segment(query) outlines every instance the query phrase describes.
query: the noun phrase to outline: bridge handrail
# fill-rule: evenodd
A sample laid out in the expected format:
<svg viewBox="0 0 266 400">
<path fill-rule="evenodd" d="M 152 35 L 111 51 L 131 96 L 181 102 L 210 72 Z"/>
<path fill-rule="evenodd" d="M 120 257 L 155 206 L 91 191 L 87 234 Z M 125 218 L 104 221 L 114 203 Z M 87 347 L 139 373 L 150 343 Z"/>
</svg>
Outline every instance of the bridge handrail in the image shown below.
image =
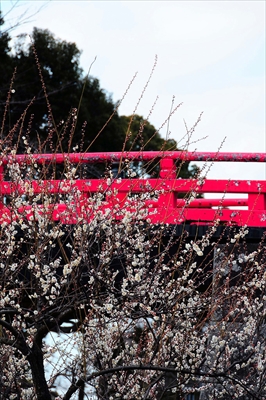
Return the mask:
<svg viewBox="0 0 266 400">
<path fill-rule="evenodd" d="M 92 163 L 109 161 L 116 162 L 126 159 L 130 161 L 150 161 L 157 158 L 164 159 L 168 159 L 184 161 L 205 162 L 266 162 L 266 153 L 232 152 L 219 152 L 175 151 L 126 151 L 122 152 L 99 152 L 77 153 L 36 154 L 21 154 L 0 156 L 0 164 L 6 165 L 10 162 L 23 163 L 30 163 L 34 161 L 39 164 L 53 162 L 58 163 L 63 163 L 67 161 L 71 163 Z"/>
</svg>

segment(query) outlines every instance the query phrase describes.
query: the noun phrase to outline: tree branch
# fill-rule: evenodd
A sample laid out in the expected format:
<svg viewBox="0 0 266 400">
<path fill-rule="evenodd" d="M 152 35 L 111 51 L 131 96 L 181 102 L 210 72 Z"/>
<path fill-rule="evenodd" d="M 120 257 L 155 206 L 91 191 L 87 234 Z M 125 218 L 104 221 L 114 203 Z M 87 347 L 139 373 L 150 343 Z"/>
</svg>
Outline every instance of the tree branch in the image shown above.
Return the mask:
<svg viewBox="0 0 266 400">
<path fill-rule="evenodd" d="M 233 377 L 229 375 L 227 375 L 223 372 L 219 373 L 211 373 L 200 371 L 193 371 L 185 369 L 183 370 L 178 370 L 174 368 L 170 368 L 161 366 L 149 365 L 133 365 L 120 366 L 93 373 L 85 378 L 81 378 L 75 383 L 71 385 L 66 393 L 63 398 L 63 400 L 69 400 L 74 393 L 83 385 L 84 381 L 89 382 L 94 379 L 98 377 L 107 375 L 119 372 L 135 370 L 142 370 L 155 371 L 179 374 L 184 375 L 191 374 L 189 375 L 199 376 L 218 379 L 219 378 L 226 378 L 238 384 L 255 400 L 261 400 L 253 393 L 240 381 Z"/>
<path fill-rule="evenodd" d="M 10 345 L 13 347 L 14 347 L 20 351 L 23 355 L 27 355 L 28 353 L 28 348 L 22 334 L 17 332 L 12 326 L 12 325 L 7 322 L 3 320 L 0 320 L 0 325 L 10 332 L 14 335 L 16 340 L 15 341 L 9 340 L 7 340 L 7 343 L 4 343 L 6 339 L 3 337 L 0 338 L 0 344 L 1 342 L 4 344 Z"/>
</svg>

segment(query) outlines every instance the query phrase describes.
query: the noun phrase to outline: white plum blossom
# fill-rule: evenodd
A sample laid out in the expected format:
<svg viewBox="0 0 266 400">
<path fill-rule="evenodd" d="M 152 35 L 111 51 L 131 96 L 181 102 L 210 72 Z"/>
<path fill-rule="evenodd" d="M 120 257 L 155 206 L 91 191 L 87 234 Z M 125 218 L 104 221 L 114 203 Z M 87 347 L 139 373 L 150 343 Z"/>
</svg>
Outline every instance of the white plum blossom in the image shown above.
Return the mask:
<svg viewBox="0 0 266 400">
<path fill-rule="evenodd" d="M 13 185 L 14 190 L 8 199 L 9 205 L 2 204 L 0 240 L 0 398 L 7 399 L 41 400 L 82 398 L 83 394 L 101 399 L 161 399 L 175 395 L 187 400 L 191 394 L 205 400 L 252 399 L 266 399 L 266 347 L 265 343 L 266 293 L 266 252 L 264 238 L 254 249 L 246 239 L 248 227 L 233 228 L 231 237 L 222 232 L 218 240 L 216 235 L 221 227 L 219 220 L 214 221 L 205 234 L 191 240 L 186 228 L 178 237 L 175 226 L 153 223 L 161 197 L 168 189 L 152 188 L 146 178 L 142 181 L 141 194 L 134 191 L 136 169 L 132 171 L 128 160 L 127 181 L 130 187 L 128 198 L 123 200 L 116 185 L 123 185 L 123 180 L 108 176 L 97 182 L 97 193 L 89 192 L 96 183 L 85 178 L 86 190 L 77 183 L 79 165 L 63 164 L 64 182 L 47 179 L 48 169 L 46 164 L 38 164 L 36 160 L 28 165 L 15 161 L 15 152 L 11 152 L 7 167 L 8 181 L 3 181 L 2 188 Z M 35 177 L 38 166 L 37 179 L 25 180 L 25 173 Z M 114 203 L 112 208 L 106 199 L 111 197 Z M 27 155 L 32 156 L 32 150 L 28 147 Z M 198 187 L 204 183 L 198 179 Z"/>
</svg>

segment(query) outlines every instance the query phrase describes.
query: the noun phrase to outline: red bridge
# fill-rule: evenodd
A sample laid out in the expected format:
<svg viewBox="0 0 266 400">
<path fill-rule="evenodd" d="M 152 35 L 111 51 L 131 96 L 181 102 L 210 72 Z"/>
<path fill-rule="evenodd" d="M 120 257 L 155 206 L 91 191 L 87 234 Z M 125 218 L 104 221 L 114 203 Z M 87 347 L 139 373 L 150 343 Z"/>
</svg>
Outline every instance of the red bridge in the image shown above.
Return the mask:
<svg viewBox="0 0 266 400">
<path fill-rule="evenodd" d="M 45 154 L 2 156 L 0 160 L 0 221 L 8 223 L 23 218 L 35 218 L 36 213 L 48 215 L 51 220 L 59 221 L 65 224 L 72 224 L 81 221 L 89 221 L 95 216 L 95 208 L 92 201 L 96 194 L 102 193 L 102 201 L 97 206 L 97 211 L 111 212 L 116 219 L 122 218 L 121 210 L 145 209 L 145 218 L 149 219 L 152 223 L 198 225 L 212 225 L 215 221 L 222 225 L 235 226 L 266 227 L 266 180 L 258 180 L 219 180 L 207 179 L 200 177 L 196 179 L 178 179 L 175 161 L 236 162 L 266 162 L 266 153 L 211 153 L 178 151 L 148 152 Z M 31 179 L 6 181 L 5 175 L 10 166 L 19 166 L 25 168 L 30 165 L 35 167 L 60 164 L 71 165 L 102 163 L 117 163 L 121 166 L 134 161 L 145 162 L 157 160 L 160 165 L 159 178 L 119 178 L 115 177 L 98 179 L 77 179 L 72 176 L 58 180 L 35 177 Z M 32 202 L 31 199 L 38 194 L 52 198 L 48 205 L 41 202 Z M 8 203 L 7 199 L 13 196 L 24 199 L 15 209 L 14 203 Z M 212 194 L 220 194 L 220 198 L 196 198 L 207 193 Z M 225 194 L 234 194 L 233 198 L 225 198 Z M 245 194 L 245 198 L 239 196 Z"/>
</svg>

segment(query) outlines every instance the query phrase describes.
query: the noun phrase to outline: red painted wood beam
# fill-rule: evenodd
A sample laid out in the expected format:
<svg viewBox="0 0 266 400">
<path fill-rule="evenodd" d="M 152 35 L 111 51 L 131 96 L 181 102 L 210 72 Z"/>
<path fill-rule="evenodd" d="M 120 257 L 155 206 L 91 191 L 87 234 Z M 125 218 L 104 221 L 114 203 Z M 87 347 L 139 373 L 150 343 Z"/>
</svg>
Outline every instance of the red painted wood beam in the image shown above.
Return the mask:
<svg viewBox="0 0 266 400">
<path fill-rule="evenodd" d="M 10 155 L 0 157 L 1 163 L 5 165 L 10 162 L 25 163 L 32 163 L 33 161 L 40 164 L 53 162 L 58 163 L 63 163 L 66 161 L 73 163 L 92 163 L 109 161 L 116 162 L 120 162 L 121 160 L 138 161 L 150 161 L 156 158 L 162 159 L 166 158 L 175 160 L 201 162 L 199 161 L 222 162 L 266 162 L 266 153 L 230 152 L 204 152 L 172 151 L 145 151 L 141 152 L 108 152 L 104 153 L 96 152 L 87 153 L 41 154 L 34 154 L 30 155 L 24 154 L 19 154 L 14 156 Z"/>
</svg>

